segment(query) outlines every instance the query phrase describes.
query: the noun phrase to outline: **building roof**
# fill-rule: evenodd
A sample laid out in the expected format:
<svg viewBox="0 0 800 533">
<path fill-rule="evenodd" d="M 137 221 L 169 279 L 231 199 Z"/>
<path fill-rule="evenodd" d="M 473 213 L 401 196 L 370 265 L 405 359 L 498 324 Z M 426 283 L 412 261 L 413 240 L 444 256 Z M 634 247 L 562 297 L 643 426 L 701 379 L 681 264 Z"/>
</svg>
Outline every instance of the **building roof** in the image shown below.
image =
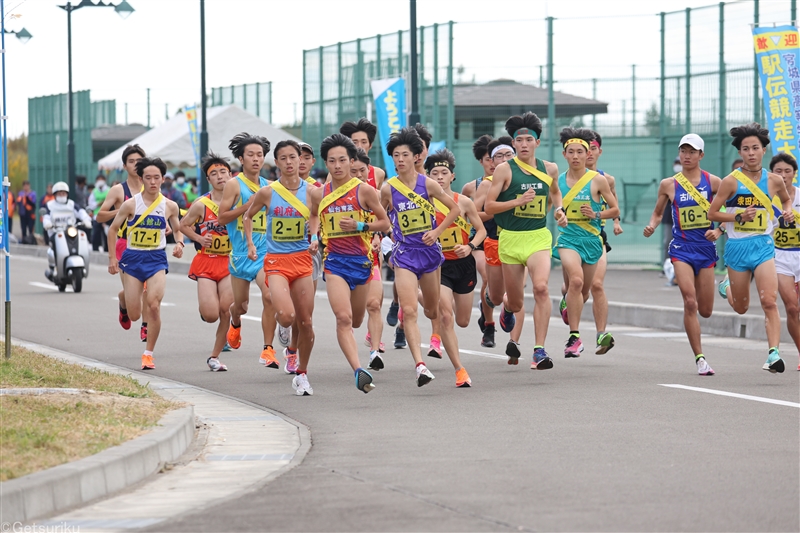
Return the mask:
<svg viewBox="0 0 800 533">
<path fill-rule="evenodd" d="M 141 124 L 130 124 L 126 125 L 103 125 L 93 129 L 91 135 L 93 142 L 126 143 L 138 137 L 148 131 L 147 127 Z"/>
</svg>

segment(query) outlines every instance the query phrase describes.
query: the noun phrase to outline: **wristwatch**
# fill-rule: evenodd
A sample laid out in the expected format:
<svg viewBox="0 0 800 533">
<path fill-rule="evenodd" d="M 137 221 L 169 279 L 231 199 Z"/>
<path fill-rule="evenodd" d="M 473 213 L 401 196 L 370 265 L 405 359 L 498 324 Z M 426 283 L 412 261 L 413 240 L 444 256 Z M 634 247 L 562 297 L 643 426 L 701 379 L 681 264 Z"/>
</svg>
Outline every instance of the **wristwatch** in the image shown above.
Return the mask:
<svg viewBox="0 0 800 533">
<path fill-rule="evenodd" d="M 601 212 L 595 212 L 595 217 L 593 217 L 597 220 L 599 220 L 601 216 Z"/>
<path fill-rule="evenodd" d="M 466 244 L 472 249 L 470 250 L 474 251 L 476 250 L 476 246 L 470 242 Z"/>
<path fill-rule="evenodd" d="M 743 218 L 740 212 L 735 215 L 735 219 L 736 223 L 740 224 L 743 222 Z"/>
</svg>

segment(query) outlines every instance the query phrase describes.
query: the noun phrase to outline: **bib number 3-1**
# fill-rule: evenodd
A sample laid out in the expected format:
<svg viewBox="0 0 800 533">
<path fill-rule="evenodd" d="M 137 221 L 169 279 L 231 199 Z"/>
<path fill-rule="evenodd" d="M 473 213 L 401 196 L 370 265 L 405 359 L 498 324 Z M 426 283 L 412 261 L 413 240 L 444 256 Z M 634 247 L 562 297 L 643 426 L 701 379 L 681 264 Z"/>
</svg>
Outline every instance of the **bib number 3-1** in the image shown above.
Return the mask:
<svg viewBox="0 0 800 533">
<path fill-rule="evenodd" d="M 429 231 L 432 229 L 432 224 L 429 215 L 421 208 L 417 208 L 397 213 L 401 231 L 403 235 L 409 235 Z"/>
</svg>

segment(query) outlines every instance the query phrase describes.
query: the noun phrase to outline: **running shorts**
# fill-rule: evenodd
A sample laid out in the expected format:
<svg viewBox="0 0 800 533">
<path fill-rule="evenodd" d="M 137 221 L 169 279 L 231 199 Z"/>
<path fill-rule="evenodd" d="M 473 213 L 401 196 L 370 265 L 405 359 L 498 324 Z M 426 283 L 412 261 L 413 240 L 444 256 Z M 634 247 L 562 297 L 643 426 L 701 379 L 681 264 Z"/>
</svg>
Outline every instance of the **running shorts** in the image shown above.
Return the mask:
<svg viewBox="0 0 800 533">
<path fill-rule="evenodd" d="M 191 279 L 196 281 L 200 278 L 209 279 L 215 282 L 218 282 L 230 275 L 228 264 L 229 260 L 227 255 L 206 254 L 198 252 L 193 259 L 190 268 L 188 276 Z"/>
<path fill-rule="evenodd" d="M 449 288 L 456 294 L 468 294 L 473 292 L 477 283 L 477 271 L 475 259 L 471 254 L 464 258 L 453 260 L 445 260 L 442 266 L 440 284 Z"/>
<path fill-rule="evenodd" d="M 144 283 L 160 271 L 168 272 L 169 265 L 167 259 L 166 252 L 164 249 L 150 250 L 144 250 L 126 249 L 123 253 L 119 265 L 120 269 L 126 274 L 135 278 Z"/>
<path fill-rule="evenodd" d="M 436 271 L 444 262 L 444 258 L 438 242 L 433 245 L 420 247 L 404 245 L 403 243 L 395 243 L 392 253 L 391 259 L 392 265 L 396 268 L 400 268 L 411 271 L 419 279 L 425 274 Z"/>
<path fill-rule="evenodd" d="M 763 234 L 750 237 L 742 238 L 728 238 L 725 248 L 724 256 L 726 265 L 730 268 L 739 272 L 754 272 L 758 266 L 774 258 L 775 254 L 774 243 L 770 235 Z"/>
<path fill-rule="evenodd" d="M 335 275 L 342 278 L 348 283 L 350 290 L 354 290 L 357 286 L 366 284 L 370 279 L 372 275 L 373 263 L 368 256 L 355 256 L 332 253 L 328 253 L 324 261 L 324 273 L 323 280 L 328 275 Z"/>
<path fill-rule="evenodd" d="M 793 277 L 795 282 L 800 282 L 800 251 L 791 251 L 776 249 L 775 252 L 775 262 L 777 274 Z"/>
<path fill-rule="evenodd" d="M 312 280 L 317 281 L 322 273 L 322 259 L 323 253 L 321 244 L 318 248 L 317 253 L 312 256 Z"/>
<path fill-rule="evenodd" d="M 231 254 L 229 257 L 229 270 L 231 275 L 249 282 L 254 281 L 261 270 L 263 268 L 266 251 L 253 261 L 249 259 L 246 254 L 242 255 L 237 255 Z"/>
<path fill-rule="evenodd" d="M 485 255 L 486 263 L 492 266 L 502 266 L 502 263 L 499 258 L 498 239 L 492 239 L 487 237 L 483 242 L 483 246 Z"/>
<path fill-rule="evenodd" d="M 115 245 L 115 249 L 116 257 L 119 263 L 124 252 L 127 248 L 127 239 L 118 238 Z"/>
<path fill-rule="evenodd" d="M 552 244 L 552 235 L 548 228 L 541 228 L 541 229 L 522 231 L 514 231 L 505 229 L 500 232 L 498 240 L 499 256 L 500 261 L 504 264 L 513 264 L 526 265 L 529 258 L 534 254 L 538 252 L 545 251 L 550 252 Z"/>
<path fill-rule="evenodd" d="M 602 256 L 603 252 L 603 242 L 600 236 L 577 237 L 561 234 L 556 240 L 552 253 L 553 258 L 560 259 L 558 250 L 564 248 L 576 251 L 580 256 L 583 263 L 590 265 L 596 264 Z"/>
<path fill-rule="evenodd" d="M 605 248 L 606 252 L 610 252 L 612 248 L 611 247 L 608 243 L 608 237 L 606 232 L 604 228 L 601 231 L 600 235 L 602 239 L 603 245 Z"/>
<path fill-rule="evenodd" d="M 715 244 L 709 241 L 708 245 L 704 244 L 691 243 L 684 241 L 677 241 L 673 238 L 669 246 L 669 256 L 672 262 L 680 262 L 685 263 L 693 267 L 694 275 L 697 276 L 702 269 L 715 267 L 718 257 Z"/>
<path fill-rule="evenodd" d="M 302 251 L 288 254 L 280 254 L 268 253 L 265 258 L 264 263 L 264 269 L 266 276 L 266 284 L 268 287 L 268 277 L 277 275 L 285 278 L 290 285 L 296 280 L 313 275 L 313 256 L 306 250 Z"/>
</svg>

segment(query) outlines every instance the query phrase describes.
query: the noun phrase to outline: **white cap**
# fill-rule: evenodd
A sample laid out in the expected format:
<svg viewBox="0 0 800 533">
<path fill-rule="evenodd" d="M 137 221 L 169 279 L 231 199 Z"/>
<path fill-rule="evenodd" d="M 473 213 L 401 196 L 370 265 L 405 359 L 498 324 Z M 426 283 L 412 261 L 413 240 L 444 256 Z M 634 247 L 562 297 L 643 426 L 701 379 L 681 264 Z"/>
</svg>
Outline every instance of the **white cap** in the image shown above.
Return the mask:
<svg viewBox="0 0 800 533">
<path fill-rule="evenodd" d="M 687 144 L 700 151 L 704 151 L 704 141 L 698 134 L 691 133 L 682 137 L 680 141 L 679 146 L 680 147 Z"/>
</svg>

